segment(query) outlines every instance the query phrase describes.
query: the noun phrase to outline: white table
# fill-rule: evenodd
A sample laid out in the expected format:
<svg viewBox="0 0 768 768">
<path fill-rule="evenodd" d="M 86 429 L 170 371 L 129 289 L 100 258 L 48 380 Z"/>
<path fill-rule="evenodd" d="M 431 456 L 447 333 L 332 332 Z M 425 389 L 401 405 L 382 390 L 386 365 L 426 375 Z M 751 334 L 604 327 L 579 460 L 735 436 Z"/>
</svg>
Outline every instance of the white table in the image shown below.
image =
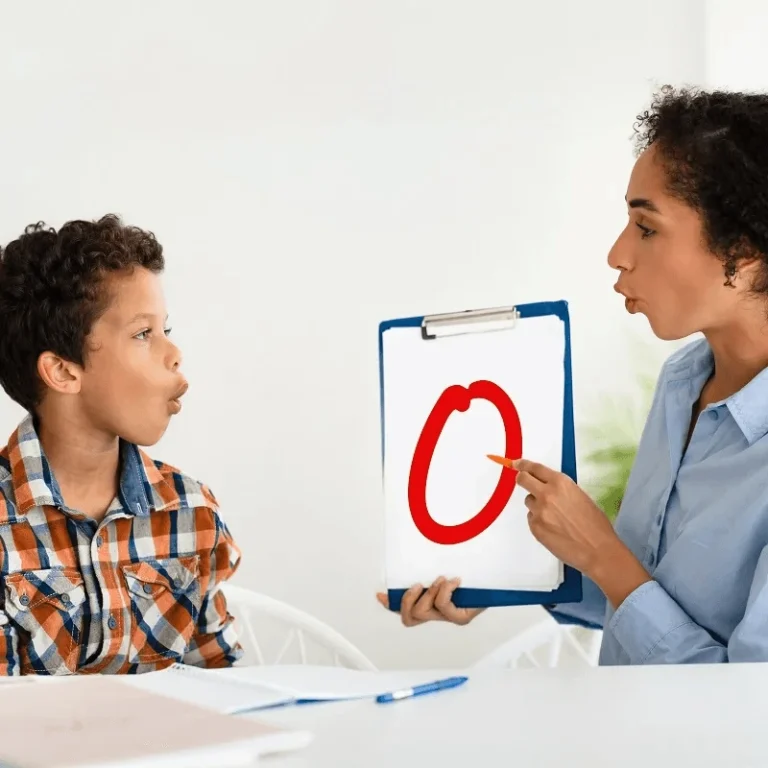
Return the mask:
<svg viewBox="0 0 768 768">
<path fill-rule="evenodd" d="M 259 714 L 259 719 L 290 727 L 307 728 L 316 734 L 313 743 L 302 751 L 263 758 L 260 765 L 282 768 L 314 767 L 451 768 L 455 766 L 534 768 L 562 766 L 566 768 L 657 768 L 661 766 L 717 766 L 725 768 L 768 767 L 768 665 L 716 665 L 596 668 L 580 670 L 546 669 L 515 670 L 475 673 L 464 687 L 386 705 L 365 701 L 298 706 Z"/>
</svg>

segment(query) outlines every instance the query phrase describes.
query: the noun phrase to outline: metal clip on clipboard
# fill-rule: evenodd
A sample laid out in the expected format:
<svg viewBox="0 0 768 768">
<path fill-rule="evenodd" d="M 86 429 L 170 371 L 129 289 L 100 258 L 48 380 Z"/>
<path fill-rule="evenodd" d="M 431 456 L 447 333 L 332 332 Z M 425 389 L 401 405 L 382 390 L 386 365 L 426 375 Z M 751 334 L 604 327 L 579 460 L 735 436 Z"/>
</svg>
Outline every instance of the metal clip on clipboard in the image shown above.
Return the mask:
<svg viewBox="0 0 768 768">
<path fill-rule="evenodd" d="M 431 340 L 443 337 L 472 333 L 508 330 L 514 328 L 520 317 L 520 313 L 515 306 L 509 307 L 492 308 L 434 315 L 424 317 L 421 324 L 421 335 L 424 340 Z"/>
</svg>

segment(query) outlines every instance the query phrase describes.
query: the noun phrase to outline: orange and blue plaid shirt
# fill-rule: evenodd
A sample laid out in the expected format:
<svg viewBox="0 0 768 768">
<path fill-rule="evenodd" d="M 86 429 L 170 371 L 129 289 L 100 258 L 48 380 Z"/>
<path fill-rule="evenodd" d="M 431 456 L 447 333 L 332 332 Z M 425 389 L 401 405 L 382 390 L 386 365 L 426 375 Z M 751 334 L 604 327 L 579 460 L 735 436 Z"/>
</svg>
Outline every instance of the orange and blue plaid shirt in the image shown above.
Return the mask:
<svg viewBox="0 0 768 768">
<path fill-rule="evenodd" d="M 118 494 L 100 523 L 66 507 L 41 446 L 31 415 L 19 425 L 0 455 L 0 675 L 99 673 L 140 673 L 160 669 L 176 662 L 207 667 L 231 666 L 242 654 L 221 587 L 237 568 L 241 555 L 218 511 L 218 506 L 210 490 L 169 466 L 152 460 L 133 444 L 121 443 L 121 473 Z"/>
</svg>

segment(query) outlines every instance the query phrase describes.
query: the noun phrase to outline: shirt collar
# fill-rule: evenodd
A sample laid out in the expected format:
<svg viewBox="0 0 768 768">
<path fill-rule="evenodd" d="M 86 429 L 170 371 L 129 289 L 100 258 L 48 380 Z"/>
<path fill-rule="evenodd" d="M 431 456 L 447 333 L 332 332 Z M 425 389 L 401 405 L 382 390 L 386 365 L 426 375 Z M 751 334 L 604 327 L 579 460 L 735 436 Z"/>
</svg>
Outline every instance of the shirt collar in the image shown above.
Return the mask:
<svg viewBox="0 0 768 768">
<path fill-rule="evenodd" d="M 712 404 L 713 407 L 725 405 L 750 446 L 768 433 L 768 367 L 759 373 L 743 388 L 721 402 Z M 695 385 L 699 385 L 698 378 L 701 382 L 696 397 L 714 369 L 714 358 L 711 348 L 705 339 L 691 347 L 690 352 L 673 361 L 669 367 L 667 381 L 689 380 Z"/>
<path fill-rule="evenodd" d="M 36 430 L 33 417 L 29 414 L 19 425 L 8 441 L 7 452 L 16 511 L 17 515 L 25 515 L 33 508 L 43 506 L 65 507 L 62 494 L 45 455 Z M 125 512 L 131 515 L 146 516 L 151 512 L 181 505 L 179 492 L 166 479 L 154 461 L 135 445 L 121 441 L 121 474 L 118 492 L 119 500 Z"/>
<path fill-rule="evenodd" d="M 729 411 L 751 445 L 768 433 L 768 368 L 764 369 L 745 386 L 726 401 Z"/>
</svg>

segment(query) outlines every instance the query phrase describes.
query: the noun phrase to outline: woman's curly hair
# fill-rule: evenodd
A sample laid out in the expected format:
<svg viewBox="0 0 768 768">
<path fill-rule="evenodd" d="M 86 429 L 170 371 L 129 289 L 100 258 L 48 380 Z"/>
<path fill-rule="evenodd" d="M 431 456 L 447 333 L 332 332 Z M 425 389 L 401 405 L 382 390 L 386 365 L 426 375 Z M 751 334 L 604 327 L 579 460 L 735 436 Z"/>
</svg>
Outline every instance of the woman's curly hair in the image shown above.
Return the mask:
<svg viewBox="0 0 768 768">
<path fill-rule="evenodd" d="M 650 109 L 638 116 L 634 131 L 638 154 L 653 145 L 657 148 L 668 176 L 668 186 L 671 193 L 698 211 L 702 217 L 707 247 L 724 262 L 725 284 L 730 285 L 741 261 L 746 258 L 758 258 L 763 266 L 752 288 L 755 293 L 768 293 L 768 95 L 718 91 L 708 92 L 697 89 L 677 89 L 667 86 L 654 96 Z"/>
<path fill-rule="evenodd" d="M 42 353 L 48 351 L 79 365 L 85 365 L 85 342 L 94 323 L 107 308 L 110 298 L 104 284 L 109 273 L 129 272 L 139 266 L 159 274 L 165 268 L 162 248 L 152 233 L 124 225 L 116 215 L 107 215 L 97 221 L 70 221 L 58 231 L 41 223 L 28 226 L 23 234 L 0 251 L 0 384 L 11 398 L 32 413 L 39 404 L 42 391 L 36 363 Z"/>
</svg>

